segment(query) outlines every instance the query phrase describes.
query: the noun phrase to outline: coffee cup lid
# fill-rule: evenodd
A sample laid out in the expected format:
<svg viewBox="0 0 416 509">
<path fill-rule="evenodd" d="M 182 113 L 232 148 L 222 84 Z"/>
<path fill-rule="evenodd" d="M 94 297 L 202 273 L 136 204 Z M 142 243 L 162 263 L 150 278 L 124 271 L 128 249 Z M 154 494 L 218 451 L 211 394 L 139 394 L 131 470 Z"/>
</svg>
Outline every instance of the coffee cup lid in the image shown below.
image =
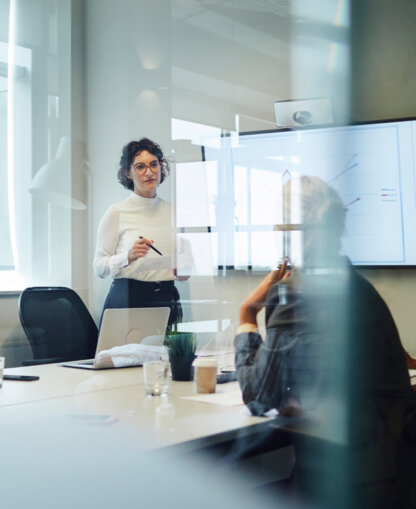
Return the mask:
<svg viewBox="0 0 416 509">
<path fill-rule="evenodd" d="M 204 357 L 198 357 L 193 361 L 193 366 L 198 367 L 217 367 L 218 363 L 217 359 Z"/>
</svg>

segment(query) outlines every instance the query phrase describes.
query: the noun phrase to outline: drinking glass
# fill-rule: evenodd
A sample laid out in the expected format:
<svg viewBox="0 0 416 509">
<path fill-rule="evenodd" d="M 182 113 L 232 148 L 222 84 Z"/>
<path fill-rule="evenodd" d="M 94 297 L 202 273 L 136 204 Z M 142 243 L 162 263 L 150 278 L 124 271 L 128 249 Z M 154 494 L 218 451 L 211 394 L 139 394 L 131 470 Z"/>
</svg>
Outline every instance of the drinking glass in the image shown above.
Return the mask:
<svg viewBox="0 0 416 509">
<path fill-rule="evenodd" d="M 146 395 L 150 397 L 157 396 L 164 396 L 168 394 L 169 380 L 169 364 L 163 360 L 157 360 L 153 361 L 144 362 L 143 367 L 145 390 Z"/>
</svg>

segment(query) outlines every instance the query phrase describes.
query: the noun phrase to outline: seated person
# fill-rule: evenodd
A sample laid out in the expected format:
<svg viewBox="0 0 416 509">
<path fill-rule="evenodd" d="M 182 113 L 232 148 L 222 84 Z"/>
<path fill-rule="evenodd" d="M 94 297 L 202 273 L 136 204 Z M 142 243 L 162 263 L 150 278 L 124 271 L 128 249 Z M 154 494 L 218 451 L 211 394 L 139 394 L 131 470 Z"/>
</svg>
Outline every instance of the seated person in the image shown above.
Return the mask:
<svg viewBox="0 0 416 509">
<path fill-rule="evenodd" d="M 337 478 L 331 487 L 360 486 L 359 499 L 351 497 L 351 507 L 358 507 L 370 500 L 368 507 L 391 507 L 401 507 L 399 499 L 409 500 L 410 476 L 415 453 L 416 396 L 411 390 L 404 352 L 395 324 L 387 306 L 370 283 L 358 274 L 346 257 L 340 256 L 341 238 L 344 230 L 345 208 L 337 193 L 318 177 L 301 177 L 297 188 L 289 182 L 283 188 L 284 217 L 292 217 L 291 203 L 298 203 L 302 220 L 301 225 L 291 225 L 302 232 L 302 267 L 297 271 L 288 271 L 286 260 L 278 270 L 272 271 L 244 301 L 240 309 L 240 322 L 235 340 L 236 371 L 245 403 L 253 414 L 259 415 L 276 408 L 281 415 L 301 415 L 310 427 L 311 434 L 322 439 L 321 443 L 337 444 L 349 452 L 350 456 L 332 455 L 333 459 L 344 461 L 345 476 Z M 297 458 L 313 464 L 330 479 L 329 470 L 339 470 L 339 464 L 321 466 L 319 454 L 306 460 L 302 450 L 296 450 Z M 257 330 L 257 314 L 265 306 L 267 335 L 263 341 Z M 329 488 L 328 482 L 321 492 L 321 499 Z M 332 504 L 340 494 L 333 493 Z"/>
</svg>

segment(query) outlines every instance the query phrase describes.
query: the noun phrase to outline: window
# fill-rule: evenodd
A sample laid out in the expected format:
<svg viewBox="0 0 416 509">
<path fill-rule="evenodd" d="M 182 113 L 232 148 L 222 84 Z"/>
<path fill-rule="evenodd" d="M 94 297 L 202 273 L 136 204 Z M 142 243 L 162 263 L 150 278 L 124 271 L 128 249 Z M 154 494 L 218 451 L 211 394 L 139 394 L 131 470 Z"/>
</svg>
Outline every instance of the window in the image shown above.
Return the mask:
<svg viewBox="0 0 416 509">
<path fill-rule="evenodd" d="M 0 271 L 9 271 L 14 270 L 14 261 L 13 257 L 10 224 L 9 201 L 8 157 L 7 142 L 8 104 L 7 61 L 0 60 L 0 180 L 2 184 L 0 188 L 0 241 L 1 245 L 0 256 Z"/>
<path fill-rule="evenodd" d="M 41 6 L 35 3 L 11 0 L 2 4 L 3 9 L 0 20 L 0 172 L 2 183 L 0 201 L 0 291 L 17 291 L 26 286 L 44 284 L 67 285 L 71 277 L 71 212 L 34 198 L 30 192 L 33 177 L 43 166 L 54 158 L 61 139 L 71 133 L 70 98 L 71 54 L 71 39 L 68 35 L 71 24 L 71 3 L 54 0 Z M 62 187 L 71 189 L 71 153 L 65 160 L 68 169 L 62 181 Z"/>
<path fill-rule="evenodd" d="M 30 163 L 31 151 L 31 87 L 30 82 L 31 50 L 0 41 L 0 165 L 0 176 L 2 182 L 0 204 L 0 240 L 2 244 L 0 252 L 0 276 L 1 290 L 13 290 L 20 289 L 24 284 L 24 274 L 27 274 L 30 260 L 18 253 L 27 252 L 31 237 L 30 228 L 31 221 L 30 202 L 24 194 L 31 177 L 31 167 Z M 25 147 L 24 151 L 18 151 L 16 147 Z"/>
</svg>

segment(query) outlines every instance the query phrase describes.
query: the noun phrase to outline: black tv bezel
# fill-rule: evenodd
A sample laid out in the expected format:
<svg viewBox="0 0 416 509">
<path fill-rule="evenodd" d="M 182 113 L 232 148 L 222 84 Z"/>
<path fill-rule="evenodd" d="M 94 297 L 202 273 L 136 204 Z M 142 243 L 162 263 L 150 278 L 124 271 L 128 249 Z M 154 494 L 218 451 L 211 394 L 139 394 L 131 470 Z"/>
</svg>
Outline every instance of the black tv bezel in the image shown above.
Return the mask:
<svg viewBox="0 0 416 509">
<path fill-rule="evenodd" d="M 370 125 L 385 123 L 407 122 L 416 121 L 416 117 L 399 117 L 401 118 L 379 119 L 364 121 L 359 121 L 346 123 L 336 124 L 313 125 L 304 127 L 298 126 L 265 130 L 247 131 L 239 132 L 237 136 L 243 136 L 261 134 L 270 134 L 284 132 L 294 132 L 299 131 L 323 129 L 347 127 L 351 126 Z M 356 264 L 351 262 L 355 268 L 365 270 L 389 270 L 412 270 L 416 269 L 416 264 L 408 265 L 383 265 L 373 264 L 369 265 L 365 264 Z M 205 161 L 205 147 L 201 144 L 202 161 Z M 230 137 L 232 133 L 228 132 L 226 133 L 221 133 L 221 137 Z M 253 271 L 252 266 L 247 266 L 247 270 Z"/>
</svg>

